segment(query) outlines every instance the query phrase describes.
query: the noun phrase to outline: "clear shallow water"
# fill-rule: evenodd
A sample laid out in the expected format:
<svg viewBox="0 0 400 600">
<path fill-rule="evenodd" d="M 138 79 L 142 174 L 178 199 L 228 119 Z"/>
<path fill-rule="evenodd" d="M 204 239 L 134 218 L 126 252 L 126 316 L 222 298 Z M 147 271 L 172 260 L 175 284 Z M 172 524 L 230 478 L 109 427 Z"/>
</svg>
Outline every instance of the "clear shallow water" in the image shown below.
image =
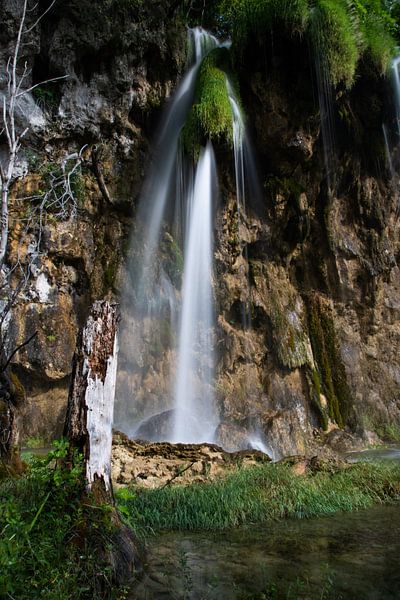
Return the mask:
<svg viewBox="0 0 400 600">
<path fill-rule="evenodd" d="M 347 462 L 353 463 L 363 461 L 380 461 L 393 460 L 400 461 L 400 447 L 396 446 L 390 446 L 386 447 L 369 449 L 358 452 L 352 452 L 347 454 L 346 457 Z"/>
<path fill-rule="evenodd" d="M 288 520 L 250 528 L 220 533 L 167 533 L 149 540 L 148 559 L 143 578 L 136 586 L 131 599 L 224 600 L 267 599 L 280 598 L 378 600 L 400 599 L 400 505 L 379 507 L 353 513 L 343 513 L 328 517 L 305 520 Z"/>
</svg>

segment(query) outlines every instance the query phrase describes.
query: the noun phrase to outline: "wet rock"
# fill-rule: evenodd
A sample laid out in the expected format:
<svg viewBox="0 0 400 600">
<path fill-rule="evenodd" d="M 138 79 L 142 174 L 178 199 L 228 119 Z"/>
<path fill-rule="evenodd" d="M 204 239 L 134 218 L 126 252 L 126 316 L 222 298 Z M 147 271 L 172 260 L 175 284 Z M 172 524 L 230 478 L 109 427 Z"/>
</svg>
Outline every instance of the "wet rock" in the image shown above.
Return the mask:
<svg viewBox="0 0 400 600">
<path fill-rule="evenodd" d="M 264 453 L 254 450 L 247 450 L 240 452 L 228 453 L 218 446 L 213 444 L 187 444 L 147 443 L 140 441 L 131 440 L 125 435 L 115 431 L 113 442 L 112 465 L 112 475 L 113 481 L 116 486 L 126 485 L 132 483 L 141 487 L 153 488 L 168 485 L 188 485 L 192 483 L 209 481 L 237 469 L 238 463 L 243 467 L 253 466 L 259 462 L 269 459 Z"/>
<path fill-rule="evenodd" d="M 249 439 L 249 433 L 245 427 L 229 423 L 221 423 L 216 430 L 216 437 L 217 443 L 223 447 L 228 452 L 234 452 L 240 450 L 249 449 L 251 446 Z"/>
</svg>

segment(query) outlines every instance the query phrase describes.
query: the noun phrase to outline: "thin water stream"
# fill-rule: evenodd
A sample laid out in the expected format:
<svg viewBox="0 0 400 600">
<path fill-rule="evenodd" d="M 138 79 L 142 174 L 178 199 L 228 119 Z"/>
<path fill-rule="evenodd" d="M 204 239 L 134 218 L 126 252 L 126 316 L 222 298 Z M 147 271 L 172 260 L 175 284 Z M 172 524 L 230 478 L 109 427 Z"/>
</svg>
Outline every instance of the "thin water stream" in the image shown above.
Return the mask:
<svg viewBox="0 0 400 600">
<path fill-rule="evenodd" d="M 307 520 L 286 520 L 266 525 L 220 533 L 166 533 L 149 540 L 148 561 L 143 579 L 135 586 L 134 597 L 139 600 L 167 599 L 186 600 L 304 599 L 391 600 L 400 599 L 400 507 L 395 505 Z"/>
</svg>

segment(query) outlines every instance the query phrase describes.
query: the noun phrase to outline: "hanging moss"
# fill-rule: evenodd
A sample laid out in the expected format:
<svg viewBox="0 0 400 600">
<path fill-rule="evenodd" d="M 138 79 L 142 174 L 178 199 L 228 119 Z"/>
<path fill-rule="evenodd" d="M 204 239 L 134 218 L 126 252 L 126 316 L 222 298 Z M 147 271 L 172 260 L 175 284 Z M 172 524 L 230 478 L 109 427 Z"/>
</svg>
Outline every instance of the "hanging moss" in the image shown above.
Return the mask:
<svg viewBox="0 0 400 600">
<path fill-rule="evenodd" d="M 327 81 L 335 86 L 342 82 L 347 88 L 352 85 L 360 58 L 369 59 L 380 74 L 385 73 L 396 50 L 395 34 L 398 28 L 387 7 L 379 0 L 222 0 L 220 4 L 222 20 L 226 22 L 232 33 L 234 54 L 240 58 L 246 45 L 256 42 L 263 47 L 273 31 L 278 31 L 288 36 L 301 35 L 307 39 L 322 64 Z"/>
<path fill-rule="evenodd" d="M 337 0 L 318 0 L 311 13 L 310 26 L 310 36 L 314 50 L 326 71 L 327 77 L 333 85 L 343 82 L 348 88 L 353 82 L 357 64 L 360 56 L 360 49 L 352 22 L 346 9 L 345 3 Z"/>
<path fill-rule="evenodd" d="M 345 369 L 341 356 L 330 309 L 316 295 L 307 297 L 307 305 L 309 332 L 314 356 L 317 366 L 323 391 L 327 399 L 329 417 L 341 427 L 345 426 L 349 418 L 351 406 L 351 393 L 347 381 Z"/>
<path fill-rule="evenodd" d="M 232 30 L 234 49 L 239 54 L 250 38 L 255 35 L 261 43 L 271 29 L 277 26 L 291 34 L 301 34 L 305 32 L 309 17 L 309 11 L 308 0 L 222 0 L 220 4 L 220 10 Z"/>
<path fill-rule="evenodd" d="M 320 419 L 323 430 L 327 430 L 328 426 L 328 420 L 326 412 L 321 404 L 321 382 L 319 374 L 317 370 L 313 368 L 312 373 L 313 404 L 315 408 Z"/>
<path fill-rule="evenodd" d="M 185 150 L 190 153 L 197 155 L 201 146 L 209 139 L 225 142 L 232 145 L 233 141 L 232 118 L 232 111 L 226 84 L 226 75 L 221 66 L 226 64 L 226 51 L 218 49 L 206 56 L 201 65 L 196 87 L 194 101 L 182 132 L 181 137 Z"/>
</svg>

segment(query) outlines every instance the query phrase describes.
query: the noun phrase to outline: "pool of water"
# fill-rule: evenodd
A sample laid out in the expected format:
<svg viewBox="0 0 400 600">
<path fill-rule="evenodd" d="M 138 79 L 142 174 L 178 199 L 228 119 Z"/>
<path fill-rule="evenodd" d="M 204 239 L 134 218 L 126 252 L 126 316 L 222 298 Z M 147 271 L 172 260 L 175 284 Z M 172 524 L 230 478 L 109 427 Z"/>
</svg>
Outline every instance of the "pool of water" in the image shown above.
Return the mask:
<svg viewBox="0 0 400 600">
<path fill-rule="evenodd" d="M 219 533 L 166 533 L 149 540 L 147 563 L 142 578 L 136 585 L 131 597 L 140 600 L 164 599 L 189 600 L 257 600 L 278 598 L 324 600 L 330 599 L 379 600 L 400 599 L 400 504 L 306 520 L 287 520 L 260 526 Z"/>
<path fill-rule="evenodd" d="M 380 461 L 393 460 L 400 461 L 400 447 L 396 446 L 387 446 L 387 447 L 367 449 L 362 451 L 356 452 L 351 452 L 346 455 L 347 462 L 374 461 Z"/>
</svg>

